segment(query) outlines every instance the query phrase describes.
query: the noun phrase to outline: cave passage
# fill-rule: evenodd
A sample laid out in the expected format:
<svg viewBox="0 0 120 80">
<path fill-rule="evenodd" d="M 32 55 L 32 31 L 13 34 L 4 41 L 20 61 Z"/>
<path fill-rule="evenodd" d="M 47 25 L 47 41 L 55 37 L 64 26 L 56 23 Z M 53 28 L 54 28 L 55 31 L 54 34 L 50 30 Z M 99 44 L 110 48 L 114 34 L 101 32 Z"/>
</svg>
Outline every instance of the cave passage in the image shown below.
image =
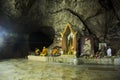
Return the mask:
<svg viewBox="0 0 120 80">
<path fill-rule="evenodd" d="M 30 33 L 29 38 L 29 46 L 31 51 L 34 51 L 36 49 L 34 48 L 39 48 L 41 51 L 44 46 L 47 47 L 48 47 L 53 43 L 54 35 L 54 30 L 51 28 L 44 28 L 46 29 L 42 29 L 39 31 Z"/>
</svg>

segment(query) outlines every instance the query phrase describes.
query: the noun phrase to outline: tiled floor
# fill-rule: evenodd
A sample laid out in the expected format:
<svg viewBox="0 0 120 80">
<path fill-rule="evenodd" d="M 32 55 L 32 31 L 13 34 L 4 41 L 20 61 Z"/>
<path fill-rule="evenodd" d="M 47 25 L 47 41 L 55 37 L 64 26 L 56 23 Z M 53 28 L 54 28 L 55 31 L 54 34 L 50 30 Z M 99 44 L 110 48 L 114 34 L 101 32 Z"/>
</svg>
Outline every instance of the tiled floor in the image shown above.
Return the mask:
<svg viewBox="0 0 120 80">
<path fill-rule="evenodd" d="M 8 60 L 0 61 L 0 80 L 120 80 L 120 66 L 112 66 L 108 65 L 110 66 L 100 65 L 74 65 L 59 63 L 47 63 L 36 61 L 32 61 L 25 59 L 10 59 L 12 60 Z"/>
</svg>

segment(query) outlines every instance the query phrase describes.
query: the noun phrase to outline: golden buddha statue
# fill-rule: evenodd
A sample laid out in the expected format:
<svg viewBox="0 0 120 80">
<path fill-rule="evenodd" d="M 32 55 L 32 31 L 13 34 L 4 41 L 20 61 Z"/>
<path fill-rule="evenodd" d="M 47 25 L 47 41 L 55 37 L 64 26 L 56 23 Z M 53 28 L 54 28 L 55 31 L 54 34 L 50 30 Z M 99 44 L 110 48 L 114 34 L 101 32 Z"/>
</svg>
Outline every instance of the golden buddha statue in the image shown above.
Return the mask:
<svg viewBox="0 0 120 80">
<path fill-rule="evenodd" d="M 53 55 L 54 55 L 58 53 L 58 49 L 56 48 L 54 48 L 51 53 Z"/>
<path fill-rule="evenodd" d="M 35 55 L 40 55 L 40 51 L 37 47 L 35 50 Z"/>
<path fill-rule="evenodd" d="M 74 52 L 74 48 L 72 46 L 70 49 L 69 47 L 68 54 L 68 55 L 72 55 Z"/>
<path fill-rule="evenodd" d="M 44 46 L 40 55 L 42 56 L 46 56 L 48 52 L 47 53 L 47 48 L 45 47 Z"/>
</svg>

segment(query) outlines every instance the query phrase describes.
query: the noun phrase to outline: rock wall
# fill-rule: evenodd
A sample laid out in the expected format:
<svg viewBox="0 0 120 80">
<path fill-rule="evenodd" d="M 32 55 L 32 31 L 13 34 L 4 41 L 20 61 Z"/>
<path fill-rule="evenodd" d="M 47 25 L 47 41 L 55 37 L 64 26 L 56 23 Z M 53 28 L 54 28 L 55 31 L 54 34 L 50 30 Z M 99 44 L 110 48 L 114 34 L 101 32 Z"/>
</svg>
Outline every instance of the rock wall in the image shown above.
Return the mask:
<svg viewBox="0 0 120 80">
<path fill-rule="evenodd" d="M 97 39 L 100 42 L 107 42 L 109 46 L 110 45 L 111 45 L 114 51 L 113 50 L 114 54 L 120 47 L 119 44 L 120 46 L 119 40 L 120 42 L 120 14 L 119 16 L 120 10 L 120 4 L 119 6 L 120 1 L 118 0 L 1 0 L 0 3 L 0 15 L 4 15 L 2 16 L 0 16 L 0 25 L 13 30 L 17 32 L 23 32 L 27 33 L 27 35 L 32 32 L 39 31 L 41 27 L 45 26 L 43 27 L 49 26 L 54 28 L 56 36 L 57 35 L 59 35 L 59 32 L 63 30 L 67 23 L 70 23 L 73 29 L 77 31 L 79 36 L 90 35 L 94 35 L 96 40 Z M 43 32 L 48 34 L 45 35 L 49 35 L 51 31 L 44 29 Z M 13 26 L 8 26 L 8 25 L 12 25 Z M 50 35 L 50 37 L 54 37 L 52 36 Z M 49 33 L 46 32 L 50 31 L 49 32 Z M 7 22 L 7 26 L 6 24 Z"/>
</svg>

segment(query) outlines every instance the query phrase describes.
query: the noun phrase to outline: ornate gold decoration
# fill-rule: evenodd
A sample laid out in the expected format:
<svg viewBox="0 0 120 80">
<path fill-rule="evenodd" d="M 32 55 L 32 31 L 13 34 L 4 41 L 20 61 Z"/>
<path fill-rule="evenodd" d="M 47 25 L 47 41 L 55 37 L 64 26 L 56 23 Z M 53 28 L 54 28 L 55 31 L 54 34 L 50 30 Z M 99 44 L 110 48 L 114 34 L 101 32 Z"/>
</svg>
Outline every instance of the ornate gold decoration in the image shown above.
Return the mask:
<svg viewBox="0 0 120 80">
<path fill-rule="evenodd" d="M 64 52 L 65 50 L 65 53 L 72 54 L 73 54 L 74 51 L 76 51 L 76 46 L 75 48 L 76 44 L 76 36 L 77 32 L 75 30 L 74 32 L 70 24 L 68 22 L 65 27 L 63 32 L 60 33 L 62 38 L 62 48 Z"/>
<path fill-rule="evenodd" d="M 63 36 L 65 33 L 68 27 L 70 29 L 70 33 L 71 32 L 75 35 L 78 33 L 74 31 L 73 30 L 70 24 L 68 23 L 67 23 L 63 32 L 61 33 L 60 33 L 62 37 L 63 37 Z"/>
</svg>

